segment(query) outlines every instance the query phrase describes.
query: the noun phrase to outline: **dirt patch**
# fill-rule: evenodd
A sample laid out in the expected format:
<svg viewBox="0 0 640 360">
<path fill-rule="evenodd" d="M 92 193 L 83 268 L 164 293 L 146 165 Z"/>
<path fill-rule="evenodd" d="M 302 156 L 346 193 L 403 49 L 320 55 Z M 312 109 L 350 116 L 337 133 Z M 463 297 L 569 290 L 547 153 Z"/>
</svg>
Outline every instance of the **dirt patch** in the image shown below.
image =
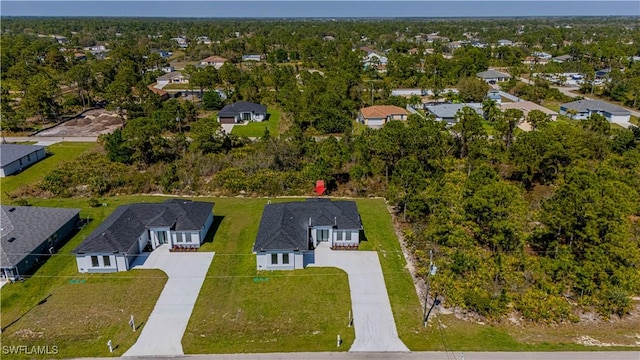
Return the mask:
<svg viewBox="0 0 640 360">
<path fill-rule="evenodd" d="M 71 137 L 87 137 L 110 133 L 117 129 L 122 127 L 122 118 L 115 113 L 102 109 L 96 109 L 87 111 L 73 119 L 39 133 L 35 136 L 54 137 L 66 136 Z"/>
</svg>

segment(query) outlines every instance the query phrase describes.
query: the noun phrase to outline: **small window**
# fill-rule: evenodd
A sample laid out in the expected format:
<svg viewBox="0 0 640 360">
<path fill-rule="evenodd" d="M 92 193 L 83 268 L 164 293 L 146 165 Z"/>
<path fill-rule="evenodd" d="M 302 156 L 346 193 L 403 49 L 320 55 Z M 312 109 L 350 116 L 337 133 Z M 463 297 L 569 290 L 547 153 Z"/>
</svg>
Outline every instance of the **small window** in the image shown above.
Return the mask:
<svg viewBox="0 0 640 360">
<path fill-rule="evenodd" d="M 345 234 L 345 241 L 351 241 L 352 239 L 352 232 L 350 231 L 346 231 Z"/>
<path fill-rule="evenodd" d="M 341 231 L 336 231 L 336 240 L 338 241 L 342 241 L 343 239 L 343 233 L 345 232 Z"/>
<path fill-rule="evenodd" d="M 27 155 L 27 159 L 29 163 L 30 161 L 30 155 Z"/>
<path fill-rule="evenodd" d="M 271 255 L 271 264 L 277 265 L 278 263 L 278 254 L 274 253 L 272 254 Z"/>
<path fill-rule="evenodd" d="M 103 260 L 104 264 L 105 267 L 109 267 L 111 266 L 110 257 L 108 256 L 103 256 Z"/>
<path fill-rule="evenodd" d="M 282 256 L 282 263 L 286 265 L 290 264 L 289 263 L 289 253 L 284 253 Z"/>
<path fill-rule="evenodd" d="M 190 243 L 192 242 L 192 234 L 190 233 L 185 233 L 186 238 L 185 242 Z"/>
<path fill-rule="evenodd" d="M 19 159 L 19 165 L 22 166 L 23 164 L 22 163 L 22 159 Z"/>
<path fill-rule="evenodd" d="M 92 267 L 99 267 L 99 263 L 98 256 L 91 256 L 91 259 Z"/>
<path fill-rule="evenodd" d="M 180 243 L 184 242 L 183 233 L 176 233 L 176 242 L 179 243 Z"/>
</svg>

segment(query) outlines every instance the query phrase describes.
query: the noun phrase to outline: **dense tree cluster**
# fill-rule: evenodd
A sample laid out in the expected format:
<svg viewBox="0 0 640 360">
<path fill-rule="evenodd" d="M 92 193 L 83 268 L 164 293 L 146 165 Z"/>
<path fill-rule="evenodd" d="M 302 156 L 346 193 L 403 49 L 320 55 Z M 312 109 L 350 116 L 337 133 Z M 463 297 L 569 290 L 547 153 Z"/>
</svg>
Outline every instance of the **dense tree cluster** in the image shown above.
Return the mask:
<svg viewBox="0 0 640 360">
<path fill-rule="evenodd" d="M 12 196 L 107 196 L 112 194 L 161 192 L 174 194 L 253 195 L 309 195 L 316 180 L 325 179 L 330 195 L 384 196 L 394 205 L 421 275 L 428 271 L 428 250 L 434 250 L 440 271 L 432 283 L 449 305 L 463 307 L 495 320 L 513 311 L 532 321 L 574 321 L 578 310 L 595 309 L 605 316 L 624 316 L 632 306 L 630 295 L 640 295 L 640 128 L 615 129 L 599 114 L 582 121 L 552 122 L 542 111 L 531 111 L 526 118 L 533 130 L 525 133 L 516 127 L 525 118 L 520 110 L 503 111 L 485 97 L 488 85 L 473 76 L 491 65 L 508 67 L 514 76 L 540 69 L 521 67 L 520 58 L 539 48 L 555 54 L 569 53 L 576 61 L 548 65 L 550 70 L 589 72 L 604 66 L 612 67 L 611 81 L 598 92 L 637 108 L 639 65 L 626 57 L 640 54 L 640 36 L 627 19 L 584 19 L 567 28 L 566 19 L 423 22 L 414 20 L 349 22 L 240 21 L 97 19 L 8 19 L 2 23 L 2 128 L 16 130 L 37 126 L 25 120 L 57 121 L 62 113 L 71 113 L 102 101 L 125 116 L 124 128 L 100 137 L 101 148 L 51 171 L 39 185 L 20 189 Z M 421 113 L 410 115 L 407 121 L 391 121 L 378 130 L 353 126 L 359 108 L 374 104 L 404 105 L 422 100 L 389 96 L 392 87 L 427 88 L 456 102 L 482 102 L 482 115 L 467 106 L 458 112 L 451 128 Z M 257 101 L 282 110 L 285 131 L 251 140 L 225 133 L 210 113 L 235 100 Z M 186 65 L 184 72 L 203 101 L 197 106 L 189 100 L 164 100 L 148 89 L 166 63 L 153 49 L 169 49 L 179 53 L 174 60 L 196 61 L 213 54 L 232 60 L 218 69 Z M 414 39 L 434 33 L 455 39 L 477 36 L 489 42 L 511 37 L 522 26 L 518 47 L 478 48 L 466 44 L 455 51 L 439 39 L 431 43 Z M 541 79 L 530 86 L 513 80 L 502 88 L 533 102 L 566 101 L 567 97 Z M 53 40 L 36 34 L 57 34 L 69 37 L 68 47 L 109 43 L 109 58 L 82 60 Z M 361 46 L 372 46 L 389 58 L 386 74 L 363 67 Z M 263 54 L 267 60 L 250 66 L 241 61 L 242 54 Z M 183 35 L 192 42 L 181 50 L 171 38 Z M 199 36 L 209 36 L 211 44 L 197 44 Z M 611 46 L 614 33 L 624 44 Z M 443 93 L 453 85 L 460 91 Z"/>
</svg>

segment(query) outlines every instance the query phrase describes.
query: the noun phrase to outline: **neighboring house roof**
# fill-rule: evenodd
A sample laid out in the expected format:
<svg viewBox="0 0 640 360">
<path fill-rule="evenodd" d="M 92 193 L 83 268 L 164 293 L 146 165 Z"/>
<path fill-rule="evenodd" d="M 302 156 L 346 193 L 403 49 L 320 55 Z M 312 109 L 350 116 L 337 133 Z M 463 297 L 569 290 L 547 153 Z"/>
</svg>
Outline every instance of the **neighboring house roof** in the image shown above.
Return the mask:
<svg viewBox="0 0 640 360">
<path fill-rule="evenodd" d="M 0 258 L 3 267 L 10 267 L 15 266 L 55 233 L 63 226 L 79 213 L 79 209 L 54 208 L 23 206 L 16 206 L 0 205 L 0 228 L 2 254 Z"/>
<path fill-rule="evenodd" d="M 408 111 L 400 107 L 391 105 L 376 105 L 360 109 L 360 112 L 364 118 L 385 118 L 392 115 L 397 115 L 399 114 L 408 115 Z"/>
<path fill-rule="evenodd" d="M 223 63 L 227 61 L 228 59 L 218 56 L 214 55 L 212 56 L 210 56 L 200 61 L 202 62 L 213 63 L 211 62 L 218 63 Z"/>
<path fill-rule="evenodd" d="M 161 76 L 156 79 L 157 81 L 166 80 L 170 80 L 174 78 L 182 76 L 182 72 L 178 71 L 172 71 L 172 72 L 165 74 Z"/>
<path fill-rule="evenodd" d="M 501 110 L 512 109 L 517 109 L 521 110 L 526 114 L 533 110 L 538 110 L 543 112 L 548 115 L 557 117 L 558 113 L 552 110 L 545 107 L 532 102 L 528 101 L 521 100 L 516 102 L 504 102 L 500 104 Z"/>
<path fill-rule="evenodd" d="M 148 86 L 148 89 L 152 91 L 154 93 L 162 97 L 168 95 L 168 92 L 162 89 L 154 87 L 154 84 L 152 84 Z"/>
<path fill-rule="evenodd" d="M 219 117 L 234 116 L 242 112 L 262 113 L 266 114 L 267 110 L 266 106 L 249 102 L 241 101 L 231 104 L 227 105 L 220 110 L 218 114 Z"/>
<path fill-rule="evenodd" d="M 567 110 L 574 109 L 579 113 L 592 111 L 597 112 L 601 111 L 609 113 L 615 115 L 630 115 L 629 111 L 623 108 L 609 103 L 601 100 L 579 100 L 572 102 L 561 104 L 561 108 L 563 108 Z"/>
<path fill-rule="evenodd" d="M 260 61 L 262 60 L 261 55 L 254 54 L 252 55 L 243 55 L 242 57 L 242 61 Z"/>
<path fill-rule="evenodd" d="M 200 231 L 213 209 L 215 203 L 176 199 L 171 199 L 161 203 L 138 203 L 120 206 L 81 244 L 72 252 L 79 253 L 127 252 L 138 239 L 145 230 L 154 227 L 168 228 L 175 231 Z"/>
<path fill-rule="evenodd" d="M 44 146 L 31 145 L 13 144 L 0 144 L 0 167 L 3 167 L 28 155 L 45 148 Z"/>
<path fill-rule="evenodd" d="M 362 224 L 355 201 L 330 201 L 330 199 L 321 199 L 315 198 L 300 202 L 292 202 L 271 204 L 265 205 L 253 250 L 255 252 L 269 250 L 309 250 L 309 227 L 330 226 L 339 229 L 362 229 Z"/>
<path fill-rule="evenodd" d="M 428 111 L 438 118 L 446 119 L 455 117 L 456 113 L 465 107 L 469 107 L 475 110 L 480 114 L 482 114 L 482 103 L 460 103 L 458 104 L 441 104 L 425 107 Z"/>
<path fill-rule="evenodd" d="M 491 69 L 489 69 L 489 70 L 477 73 L 476 76 L 484 79 L 499 78 L 510 78 L 512 77 L 508 74 L 504 73 Z"/>
<path fill-rule="evenodd" d="M 561 56 L 554 57 L 553 60 L 558 61 L 568 61 L 573 59 L 574 58 L 570 55 L 559 55 Z"/>
</svg>

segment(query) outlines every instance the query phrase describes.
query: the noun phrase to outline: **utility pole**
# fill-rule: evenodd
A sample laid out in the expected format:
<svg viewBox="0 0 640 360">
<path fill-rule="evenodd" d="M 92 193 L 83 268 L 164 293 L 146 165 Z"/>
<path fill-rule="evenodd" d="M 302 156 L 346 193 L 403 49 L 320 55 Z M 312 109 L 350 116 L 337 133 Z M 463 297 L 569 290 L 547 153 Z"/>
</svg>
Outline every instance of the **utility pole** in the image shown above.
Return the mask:
<svg viewBox="0 0 640 360">
<path fill-rule="evenodd" d="M 424 305 L 423 316 L 423 326 L 426 327 L 427 325 L 427 312 L 428 302 L 430 287 L 430 277 L 433 270 L 433 251 L 431 248 L 429 251 L 429 270 L 427 274 L 426 285 L 426 289 Z"/>
</svg>

